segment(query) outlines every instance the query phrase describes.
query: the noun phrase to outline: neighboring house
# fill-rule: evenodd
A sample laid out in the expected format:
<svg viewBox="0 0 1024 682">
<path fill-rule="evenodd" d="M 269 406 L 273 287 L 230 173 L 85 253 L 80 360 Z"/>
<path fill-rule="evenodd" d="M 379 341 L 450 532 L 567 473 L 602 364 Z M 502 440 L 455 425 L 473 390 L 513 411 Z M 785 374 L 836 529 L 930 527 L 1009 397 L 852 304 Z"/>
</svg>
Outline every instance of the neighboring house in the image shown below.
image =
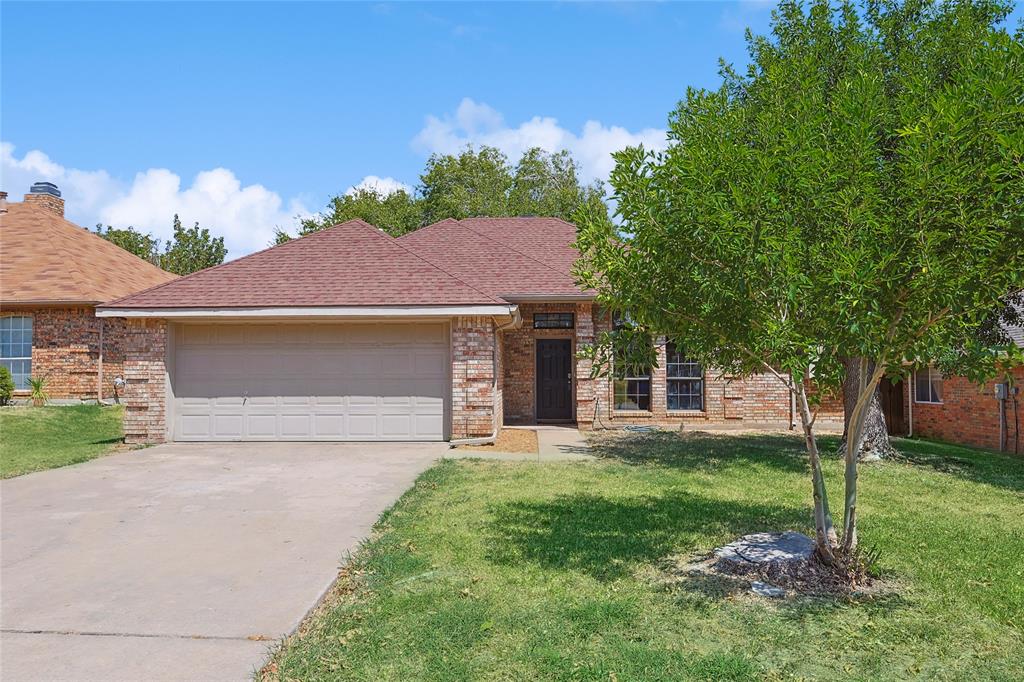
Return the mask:
<svg viewBox="0 0 1024 682">
<path fill-rule="evenodd" d="M 91 400 L 115 396 L 114 379 L 122 373 L 126 327 L 124 320 L 96 318 L 96 304 L 170 281 L 176 277 L 137 257 L 64 218 L 64 202 L 57 187 L 50 183 L 35 183 L 23 203 L 7 203 L 7 192 L 0 192 L 0 363 L 12 371 L 17 396 L 28 396 L 28 377 L 45 377 L 47 394 L 54 400 Z"/>
<path fill-rule="evenodd" d="M 659 344 L 659 365 L 651 374 L 614 380 L 592 379 L 590 362 L 576 357 L 576 349 L 613 323 L 609 315 L 595 308 L 593 292 L 579 290 L 573 279 L 575 227 L 551 217 L 445 220 L 396 239 L 357 219 L 100 306 L 99 316 L 129 318 L 140 350 L 124 366 L 128 387 L 125 432 L 129 441 L 194 440 L 440 440 L 491 437 L 501 425 L 575 421 L 582 428 L 638 423 L 712 423 L 788 425 L 791 416 L 788 392 L 771 376 L 732 381 L 689 361 L 681 350 Z"/>
<path fill-rule="evenodd" d="M 884 379 L 881 385 L 882 404 L 890 434 L 917 436 L 1024 455 L 1024 437 L 1021 433 L 1024 421 L 1024 365 L 1005 369 L 995 378 L 980 386 L 961 376 L 944 377 L 935 367 L 929 367 L 914 373 L 909 382 Z M 1019 346 L 1024 348 L 1024 328 L 1007 329 L 1010 338 Z"/>
</svg>

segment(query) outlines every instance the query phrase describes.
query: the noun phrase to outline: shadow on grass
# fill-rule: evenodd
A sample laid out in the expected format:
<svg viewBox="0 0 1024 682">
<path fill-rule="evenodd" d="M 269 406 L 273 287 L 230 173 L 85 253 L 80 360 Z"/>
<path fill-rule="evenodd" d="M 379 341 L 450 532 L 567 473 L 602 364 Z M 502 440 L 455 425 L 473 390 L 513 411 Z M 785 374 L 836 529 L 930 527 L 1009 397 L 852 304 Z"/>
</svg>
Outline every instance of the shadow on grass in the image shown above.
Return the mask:
<svg viewBox="0 0 1024 682">
<path fill-rule="evenodd" d="M 901 452 L 897 460 L 917 466 L 926 466 L 938 471 L 977 482 L 1020 492 L 1024 490 L 1024 456 L 1020 456 L 919 439 L 895 438 L 891 442 Z"/>
<path fill-rule="evenodd" d="M 700 432 L 665 432 L 597 435 L 591 442 L 591 454 L 601 458 L 610 459 L 633 465 L 652 464 L 692 470 L 716 471 L 733 464 L 759 463 L 796 473 L 807 472 L 807 455 L 803 439 L 798 436 L 778 434 L 732 434 Z M 824 438 L 819 441 L 824 456 L 833 456 L 838 446 L 835 438 Z"/>
<path fill-rule="evenodd" d="M 810 521 L 810 510 L 786 505 L 749 504 L 715 499 L 679 492 L 671 492 L 665 495 L 628 498 L 611 498 L 590 494 L 563 495 L 544 502 L 515 502 L 492 506 L 493 519 L 489 532 L 489 560 L 497 564 L 532 562 L 545 568 L 582 571 L 599 580 L 613 580 L 631 573 L 637 565 L 650 565 L 670 554 L 704 547 L 710 538 L 731 540 L 746 533 L 805 527 Z"/>
</svg>

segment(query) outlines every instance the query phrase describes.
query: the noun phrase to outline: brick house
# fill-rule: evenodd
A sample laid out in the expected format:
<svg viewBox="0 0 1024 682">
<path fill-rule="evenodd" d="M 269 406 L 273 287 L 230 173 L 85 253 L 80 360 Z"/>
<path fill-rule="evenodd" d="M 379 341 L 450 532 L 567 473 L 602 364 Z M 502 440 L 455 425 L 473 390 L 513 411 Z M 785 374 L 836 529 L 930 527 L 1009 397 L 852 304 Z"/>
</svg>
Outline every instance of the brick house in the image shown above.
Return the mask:
<svg viewBox="0 0 1024 682">
<path fill-rule="evenodd" d="M 57 187 L 49 183 L 36 183 L 21 203 L 7 203 L 7 192 L 0 192 L 0 364 L 12 371 L 16 389 L 15 398 L 28 396 L 28 377 L 45 377 L 48 395 L 58 401 L 108 398 L 114 396 L 114 379 L 123 374 L 128 329 L 124 320 L 113 318 L 102 319 L 95 317 L 96 304 L 172 280 L 176 277 L 137 257 L 64 218 L 64 202 Z"/>
<path fill-rule="evenodd" d="M 915 372 L 908 381 L 892 381 L 884 379 L 881 386 L 882 403 L 890 435 L 915 436 L 1024 455 L 1024 436 L 1020 433 L 1024 422 L 1024 394 L 1020 391 L 1024 383 L 1024 366 L 1006 367 L 995 379 L 979 385 L 962 376 L 944 376 L 933 366 Z M 1011 339 L 1020 347 L 1024 347 L 1024 329 L 1013 328 L 1007 330 Z"/>
<path fill-rule="evenodd" d="M 670 344 L 658 342 L 659 365 L 647 374 L 611 380 L 591 378 L 589 361 L 577 357 L 576 350 L 614 323 L 595 303 L 593 292 L 579 290 L 573 279 L 575 227 L 552 218 L 475 218 L 443 221 L 395 239 L 363 221 L 354 220 L 100 306 L 101 318 L 127 318 L 135 349 L 123 366 L 127 381 L 125 431 L 128 441 L 204 440 L 451 440 L 492 438 L 502 425 L 565 421 L 585 428 L 654 423 L 753 426 L 790 424 L 791 410 L 788 392 L 770 375 L 738 380 L 699 366 Z M 837 404 L 825 408 L 835 418 Z"/>
</svg>

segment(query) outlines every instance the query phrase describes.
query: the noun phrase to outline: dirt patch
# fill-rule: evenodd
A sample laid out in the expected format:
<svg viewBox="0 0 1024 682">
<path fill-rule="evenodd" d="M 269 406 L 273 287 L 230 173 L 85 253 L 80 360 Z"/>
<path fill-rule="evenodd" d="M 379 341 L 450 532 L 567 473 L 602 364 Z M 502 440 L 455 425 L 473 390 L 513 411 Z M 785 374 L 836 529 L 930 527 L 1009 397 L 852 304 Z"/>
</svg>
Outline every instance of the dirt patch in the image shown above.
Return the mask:
<svg viewBox="0 0 1024 682">
<path fill-rule="evenodd" d="M 462 451 L 499 452 L 506 453 L 527 453 L 534 454 L 538 452 L 538 441 L 536 431 L 529 429 L 501 429 L 494 444 L 480 445 L 461 445 L 454 449 Z"/>
<path fill-rule="evenodd" d="M 811 539 L 796 532 L 751 534 L 707 554 L 670 557 L 663 562 L 656 581 L 671 589 L 677 588 L 711 597 L 734 597 L 742 594 L 777 599 L 800 597 L 817 597 L 848 598 L 869 597 L 893 592 L 895 588 L 879 578 L 876 566 L 877 557 L 869 553 L 855 552 L 849 557 L 838 557 L 834 565 L 826 565 L 816 557 Z"/>
</svg>

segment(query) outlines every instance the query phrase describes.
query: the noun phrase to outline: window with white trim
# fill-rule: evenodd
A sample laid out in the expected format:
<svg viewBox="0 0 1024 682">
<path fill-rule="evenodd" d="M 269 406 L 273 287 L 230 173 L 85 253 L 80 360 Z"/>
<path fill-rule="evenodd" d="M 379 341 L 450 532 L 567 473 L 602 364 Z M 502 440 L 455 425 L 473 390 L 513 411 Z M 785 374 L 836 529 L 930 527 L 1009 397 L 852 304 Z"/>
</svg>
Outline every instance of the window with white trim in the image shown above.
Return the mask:
<svg viewBox="0 0 1024 682">
<path fill-rule="evenodd" d="M 703 369 L 699 362 L 689 358 L 670 341 L 666 346 L 666 387 L 667 409 L 671 411 L 693 410 L 698 411 L 703 410 Z"/>
<path fill-rule="evenodd" d="M 16 390 L 26 390 L 30 387 L 28 380 L 31 375 L 32 329 L 32 316 L 5 316 L 0 318 L 0 363 L 10 370 L 14 384 Z"/>
<path fill-rule="evenodd" d="M 940 372 L 936 369 L 930 366 L 915 373 L 915 402 L 922 403 L 942 403 L 942 388 L 943 378 Z"/>
<path fill-rule="evenodd" d="M 614 409 L 622 411 L 651 411 L 651 367 L 637 366 L 620 360 L 621 355 L 617 352 L 614 361 L 614 367 L 615 377 L 613 381 L 613 387 Z M 617 316 L 614 321 L 614 329 L 620 329 L 624 327 L 628 320 Z"/>
</svg>

